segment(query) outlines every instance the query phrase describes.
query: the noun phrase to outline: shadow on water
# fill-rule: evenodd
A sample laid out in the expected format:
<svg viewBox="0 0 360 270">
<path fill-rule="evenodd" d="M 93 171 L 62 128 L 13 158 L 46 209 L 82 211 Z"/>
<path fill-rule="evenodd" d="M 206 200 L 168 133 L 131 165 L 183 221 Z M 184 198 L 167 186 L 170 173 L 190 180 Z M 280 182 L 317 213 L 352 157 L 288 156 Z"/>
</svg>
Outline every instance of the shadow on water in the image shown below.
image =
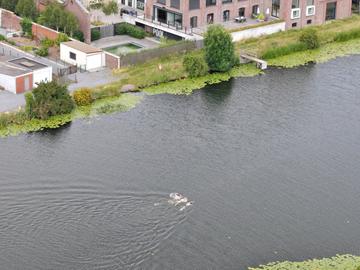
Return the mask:
<svg viewBox="0 0 360 270">
<path fill-rule="evenodd" d="M 201 89 L 201 97 L 204 102 L 210 109 L 212 108 L 214 109 L 218 107 L 226 105 L 227 101 L 230 97 L 232 93 L 234 81 L 234 79 L 230 79 L 229 81 L 223 82 L 220 84 L 210 85 L 206 86 L 202 91 Z"/>
</svg>

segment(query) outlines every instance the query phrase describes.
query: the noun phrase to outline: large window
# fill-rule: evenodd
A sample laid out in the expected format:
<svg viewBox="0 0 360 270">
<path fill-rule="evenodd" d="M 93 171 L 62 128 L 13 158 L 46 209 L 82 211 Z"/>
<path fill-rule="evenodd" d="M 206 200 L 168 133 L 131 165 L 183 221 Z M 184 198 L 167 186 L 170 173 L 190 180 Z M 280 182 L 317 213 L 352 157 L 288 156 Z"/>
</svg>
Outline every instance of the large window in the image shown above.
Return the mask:
<svg viewBox="0 0 360 270">
<path fill-rule="evenodd" d="M 243 7 L 241 8 L 239 8 L 239 14 L 238 12 L 239 17 L 245 17 L 245 8 Z"/>
<path fill-rule="evenodd" d="M 280 15 L 280 0 L 272 0 L 272 6 L 271 15 L 274 17 L 279 17 Z"/>
<path fill-rule="evenodd" d="M 225 22 L 230 20 L 230 11 L 229 10 L 225 10 L 224 12 L 223 10 L 223 21 Z"/>
<path fill-rule="evenodd" d="M 192 28 L 196 28 L 197 26 L 197 16 L 193 16 L 195 17 L 191 17 L 190 20 L 190 27 Z"/>
<path fill-rule="evenodd" d="M 154 13 L 153 13 L 155 18 L 154 19 L 159 22 L 168 24 L 169 25 L 174 26 L 177 28 L 182 28 L 182 15 L 178 13 L 172 12 L 160 7 L 154 6 Z"/>
<path fill-rule="evenodd" d="M 254 15 L 258 15 L 260 13 L 259 6 L 260 5 L 253 5 L 252 8 L 252 14 Z"/>
<path fill-rule="evenodd" d="M 206 0 L 206 6 L 209 6 L 216 5 L 216 0 Z"/>
<path fill-rule="evenodd" d="M 171 0 L 170 2 L 170 6 L 173 8 L 180 9 L 180 0 Z"/>
<path fill-rule="evenodd" d="M 200 7 L 200 0 L 189 0 L 189 8 L 190 10 L 199 9 Z"/>
<path fill-rule="evenodd" d="M 215 14 L 211 13 L 207 15 L 207 23 L 210 24 L 214 23 L 214 15 Z"/>
<path fill-rule="evenodd" d="M 327 4 L 326 13 L 326 20 L 332 20 L 336 19 L 336 2 L 331 2 L 333 3 L 329 3 Z"/>
<path fill-rule="evenodd" d="M 223 5 L 224 4 L 228 3 L 232 3 L 232 0 L 222 0 Z"/>
<path fill-rule="evenodd" d="M 137 9 L 144 10 L 144 0 L 137 0 Z"/>
</svg>

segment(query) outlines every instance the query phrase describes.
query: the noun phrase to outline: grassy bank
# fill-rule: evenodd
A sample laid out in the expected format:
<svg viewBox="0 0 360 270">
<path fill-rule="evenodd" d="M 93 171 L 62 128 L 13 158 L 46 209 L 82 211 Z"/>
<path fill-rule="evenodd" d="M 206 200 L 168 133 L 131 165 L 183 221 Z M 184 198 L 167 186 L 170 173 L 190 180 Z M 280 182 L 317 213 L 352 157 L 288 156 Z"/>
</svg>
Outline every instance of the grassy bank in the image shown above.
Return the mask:
<svg viewBox="0 0 360 270">
<path fill-rule="evenodd" d="M 77 107 L 72 113 L 50 117 L 48 120 L 33 119 L 29 120 L 23 115 L 26 114 L 22 111 L 0 114 L 0 137 L 13 136 L 23 133 L 33 132 L 48 129 L 52 129 L 60 127 L 76 119 L 97 116 L 102 114 L 106 114 L 119 111 L 127 111 L 136 106 L 140 101 L 142 97 L 129 94 L 122 94 L 121 96 L 109 97 L 96 100 L 90 105 Z"/>
<path fill-rule="evenodd" d="M 257 268 L 249 268 L 249 270 L 331 270 L 360 270 L 360 257 L 351 255 L 337 255 L 337 256 L 330 258 L 317 259 L 309 260 L 301 262 L 291 262 L 287 261 L 283 262 L 276 262 L 265 265 L 260 266 Z"/>
</svg>

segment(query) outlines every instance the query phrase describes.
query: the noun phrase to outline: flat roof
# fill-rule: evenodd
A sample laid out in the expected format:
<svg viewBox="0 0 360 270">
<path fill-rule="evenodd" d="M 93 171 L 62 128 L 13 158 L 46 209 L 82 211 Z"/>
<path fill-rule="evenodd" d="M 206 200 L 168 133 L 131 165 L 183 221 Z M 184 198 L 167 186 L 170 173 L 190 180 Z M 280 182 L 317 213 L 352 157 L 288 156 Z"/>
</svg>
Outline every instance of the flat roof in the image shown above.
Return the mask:
<svg viewBox="0 0 360 270">
<path fill-rule="evenodd" d="M 14 77 L 30 73 L 35 70 L 41 69 L 47 67 L 47 66 L 31 59 L 26 57 L 16 58 L 11 57 L 7 56 L 0 56 L 0 74 L 2 74 Z"/>
<path fill-rule="evenodd" d="M 11 60 L 7 61 L 9 62 L 18 65 L 18 66 L 32 70 L 36 70 L 46 68 L 44 67 L 48 67 L 47 66 L 43 64 L 28 58 L 24 57 L 20 58 L 18 58 Z"/>
<path fill-rule="evenodd" d="M 70 41 L 61 43 L 62 44 L 77 50 L 87 54 L 102 52 L 102 50 L 100 49 L 87 44 L 79 41 Z"/>
</svg>

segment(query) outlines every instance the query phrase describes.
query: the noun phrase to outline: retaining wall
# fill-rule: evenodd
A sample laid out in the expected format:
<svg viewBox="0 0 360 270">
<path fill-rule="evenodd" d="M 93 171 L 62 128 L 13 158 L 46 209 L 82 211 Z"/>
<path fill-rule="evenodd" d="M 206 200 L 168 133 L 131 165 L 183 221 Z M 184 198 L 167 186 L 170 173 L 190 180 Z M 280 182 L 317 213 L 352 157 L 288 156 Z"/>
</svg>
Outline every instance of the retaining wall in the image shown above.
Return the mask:
<svg viewBox="0 0 360 270">
<path fill-rule="evenodd" d="M 278 22 L 280 23 L 275 23 L 271 24 L 243 30 L 239 30 L 238 32 L 232 32 L 231 34 L 233 39 L 233 43 L 241 40 L 251 38 L 255 38 L 264 35 L 268 35 L 281 31 L 285 31 L 286 27 L 286 23 L 284 22 Z"/>
</svg>

